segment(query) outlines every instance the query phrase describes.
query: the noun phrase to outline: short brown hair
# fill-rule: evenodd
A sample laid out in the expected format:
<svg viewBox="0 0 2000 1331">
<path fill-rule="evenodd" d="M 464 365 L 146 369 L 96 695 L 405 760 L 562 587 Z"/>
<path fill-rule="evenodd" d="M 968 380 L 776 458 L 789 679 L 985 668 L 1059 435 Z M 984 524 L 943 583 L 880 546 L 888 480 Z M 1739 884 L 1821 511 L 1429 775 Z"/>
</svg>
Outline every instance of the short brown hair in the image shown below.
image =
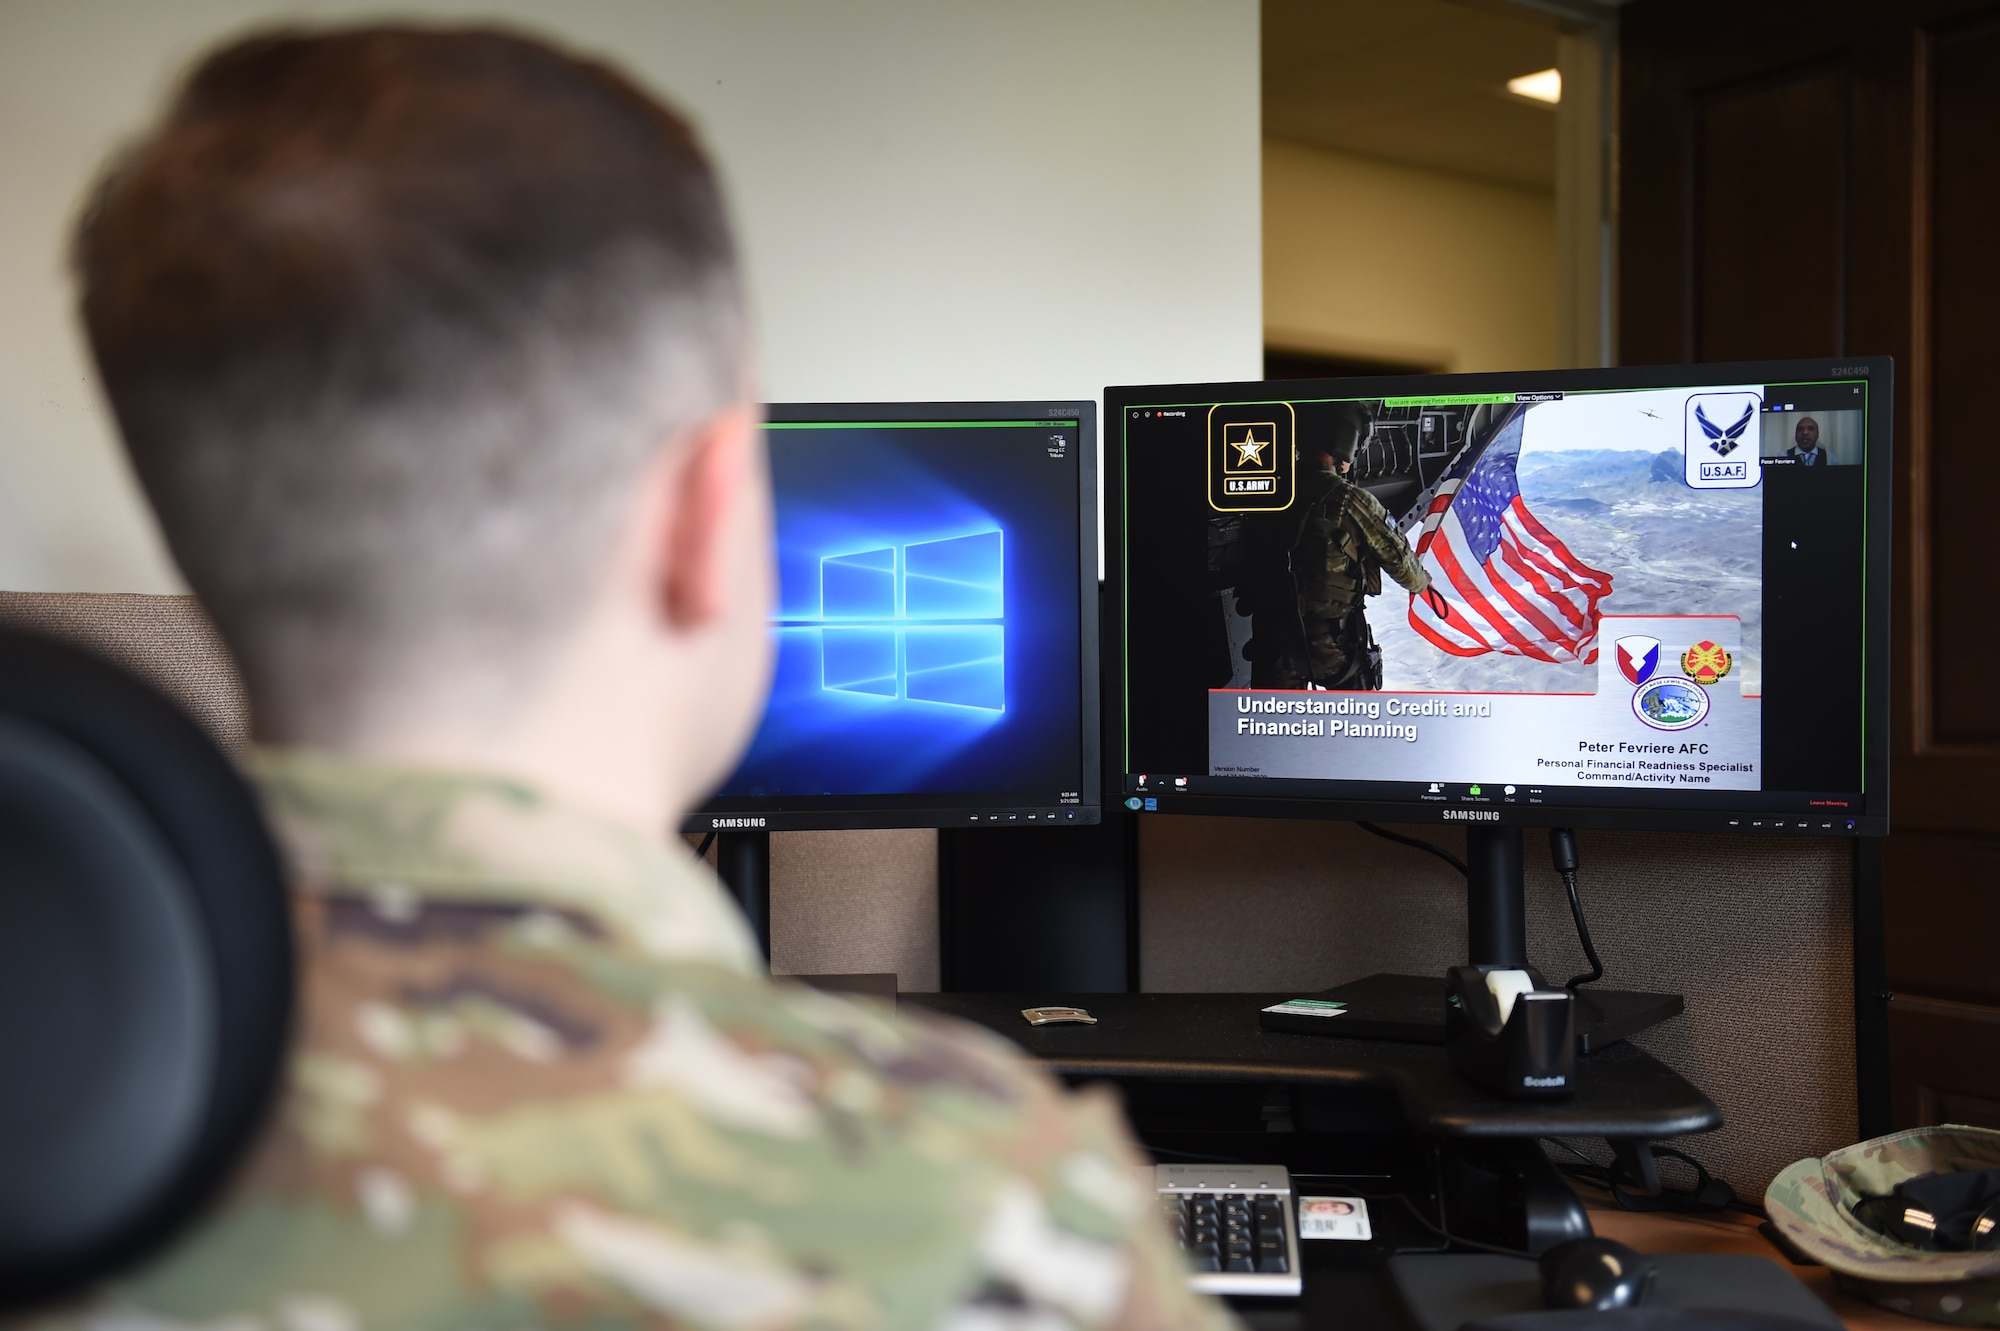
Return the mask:
<svg viewBox="0 0 2000 1331">
<path fill-rule="evenodd" d="M 304 728 L 334 729 L 369 680 L 402 678 L 411 664 L 507 659 L 525 667 L 588 590 L 634 477 L 665 440 L 744 394 L 745 332 L 736 261 L 716 179 L 688 124 L 610 68 L 502 30 L 376 26 L 255 36 L 209 55 L 189 74 L 160 124 L 106 172 L 74 240 L 83 321 L 125 443 L 177 562 L 240 656 L 260 710 L 333 709 Z"/>
</svg>

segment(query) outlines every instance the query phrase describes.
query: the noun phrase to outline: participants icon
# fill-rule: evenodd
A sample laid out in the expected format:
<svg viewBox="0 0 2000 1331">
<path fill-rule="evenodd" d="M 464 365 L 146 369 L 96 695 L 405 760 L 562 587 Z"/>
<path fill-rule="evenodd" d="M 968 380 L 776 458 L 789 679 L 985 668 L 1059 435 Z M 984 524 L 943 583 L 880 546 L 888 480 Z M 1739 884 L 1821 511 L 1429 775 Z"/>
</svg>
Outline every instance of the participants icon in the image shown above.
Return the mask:
<svg viewBox="0 0 2000 1331">
<path fill-rule="evenodd" d="M 1688 648 L 1681 656 L 1682 672 L 1701 685 L 1711 686 L 1729 674 L 1733 666 L 1733 658 L 1726 648 L 1710 640 L 1704 640 Z"/>
<path fill-rule="evenodd" d="M 1208 497 L 1212 508 L 1224 512 L 1278 511 L 1291 507 L 1296 491 L 1295 416 L 1290 404 L 1280 402 L 1219 404 L 1210 410 L 1208 427 Z"/>
<path fill-rule="evenodd" d="M 1627 636 L 1616 640 L 1616 659 L 1621 674 L 1633 685 L 1642 685 L 1653 676 L 1659 666 L 1662 643 L 1656 638 L 1645 636 Z"/>
</svg>

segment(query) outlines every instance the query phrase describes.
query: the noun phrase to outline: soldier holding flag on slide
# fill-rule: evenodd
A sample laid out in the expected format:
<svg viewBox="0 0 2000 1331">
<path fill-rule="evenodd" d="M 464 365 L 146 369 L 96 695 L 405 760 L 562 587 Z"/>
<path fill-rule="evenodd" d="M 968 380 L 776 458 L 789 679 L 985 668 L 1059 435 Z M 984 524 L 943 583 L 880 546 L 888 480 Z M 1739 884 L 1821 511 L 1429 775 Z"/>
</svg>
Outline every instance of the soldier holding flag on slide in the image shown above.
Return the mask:
<svg viewBox="0 0 2000 1331">
<path fill-rule="evenodd" d="M 1431 581 L 1379 499 L 1347 477 L 1368 420 L 1366 409 L 1358 403 L 1342 414 L 1325 449 L 1318 455 L 1318 476 L 1304 483 L 1317 486 L 1290 547 L 1289 559 L 1300 631 L 1299 640 L 1288 644 L 1274 663 L 1273 687 L 1375 690 L 1383 683 L 1382 657 L 1365 615 L 1365 597 L 1381 594 L 1383 571 L 1412 594 L 1426 593 Z"/>
</svg>

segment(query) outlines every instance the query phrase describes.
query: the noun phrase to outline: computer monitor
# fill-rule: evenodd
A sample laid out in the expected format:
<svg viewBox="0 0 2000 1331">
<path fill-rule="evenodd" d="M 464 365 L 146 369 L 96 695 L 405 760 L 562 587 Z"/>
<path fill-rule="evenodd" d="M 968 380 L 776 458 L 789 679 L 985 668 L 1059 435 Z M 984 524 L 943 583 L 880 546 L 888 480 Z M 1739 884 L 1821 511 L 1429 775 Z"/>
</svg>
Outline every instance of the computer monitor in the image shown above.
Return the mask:
<svg viewBox="0 0 2000 1331">
<path fill-rule="evenodd" d="M 1018 402 L 771 405 L 765 428 L 775 506 L 778 590 L 770 629 L 776 652 L 771 696 L 754 739 L 734 775 L 686 822 L 689 830 L 1075 826 L 1101 819 L 1095 403 L 1039 400 Z"/>
<path fill-rule="evenodd" d="M 1134 812 L 1321 817 L 1464 825 L 1472 831 L 1471 961 L 1521 965 L 1521 826 L 1685 829 L 1753 836 L 1861 836 L 1887 833 L 1891 361 L 1850 359 L 1730 365 L 1116 388 L 1106 390 L 1108 515 L 1107 700 L 1113 783 Z M 1396 572 L 1429 587 L 1419 596 L 1396 584 Z"/>
</svg>

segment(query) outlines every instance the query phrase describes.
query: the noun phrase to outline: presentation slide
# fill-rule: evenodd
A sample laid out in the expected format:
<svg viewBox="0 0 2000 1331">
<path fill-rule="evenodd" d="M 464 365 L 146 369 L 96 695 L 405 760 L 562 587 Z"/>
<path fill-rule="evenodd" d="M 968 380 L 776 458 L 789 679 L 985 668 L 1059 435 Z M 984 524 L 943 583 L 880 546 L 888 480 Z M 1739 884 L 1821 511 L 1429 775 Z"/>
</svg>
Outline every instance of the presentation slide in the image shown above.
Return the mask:
<svg viewBox="0 0 2000 1331">
<path fill-rule="evenodd" d="M 1420 594 L 1382 583 L 1380 595 L 1340 602 L 1338 579 L 1360 561 L 1341 548 L 1357 504 L 1304 440 L 1296 474 L 1271 477 L 1272 492 L 1297 491 L 1284 510 L 1260 509 L 1211 482 L 1212 537 L 1258 520 L 1280 530 L 1242 541 L 1233 580 L 1251 596 L 1224 595 L 1224 615 L 1248 620 L 1233 636 L 1244 644 L 1270 636 L 1260 617 L 1295 616 L 1307 671 L 1250 651 L 1229 686 L 1209 690 L 1208 775 L 1467 783 L 1760 788 L 1762 584 L 1761 385 L 1556 396 L 1525 402 L 1384 401 L 1374 417 L 1415 413 L 1415 442 L 1404 459 L 1393 437 L 1349 467 L 1401 509 L 1382 508 L 1429 584 Z M 1311 678 L 1312 642 L 1324 634 L 1342 651 L 1378 653 L 1379 688 L 1359 690 Z M 1308 596 L 1259 596 L 1255 588 L 1296 586 L 1322 582 L 1336 613 L 1315 624 Z M 1227 468 L 1245 422 L 1217 426 Z M 1314 542 L 1314 515 L 1336 502 L 1342 513 L 1320 518 L 1334 539 Z M 1439 463 L 1434 480 L 1423 475 L 1426 447 Z"/>
</svg>

